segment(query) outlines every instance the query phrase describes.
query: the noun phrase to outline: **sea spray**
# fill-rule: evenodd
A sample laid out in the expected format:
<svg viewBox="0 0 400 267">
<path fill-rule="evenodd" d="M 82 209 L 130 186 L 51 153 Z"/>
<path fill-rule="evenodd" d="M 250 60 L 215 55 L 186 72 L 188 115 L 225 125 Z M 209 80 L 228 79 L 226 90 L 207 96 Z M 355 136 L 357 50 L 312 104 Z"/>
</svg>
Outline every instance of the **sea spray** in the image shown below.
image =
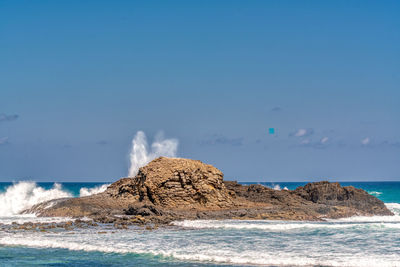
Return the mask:
<svg viewBox="0 0 400 267">
<path fill-rule="evenodd" d="M 79 196 L 81 197 L 88 196 L 100 193 L 105 191 L 110 184 L 102 184 L 104 185 L 97 186 L 93 188 L 82 187 L 80 190 Z"/>
<path fill-rule="evenodd" d="M 156 136 L 155 140 L 151 146 L 151 150 L 149 151 L 147 140 L 145 133 L 141 131 L 138 131 L 132 141 L 132 148 L 130 154 L 130 167 L 128 175 L 130 177 L 134 177 L 137 173 L 140 167 L 144 166 L 152 160 L 156 158 L 161 156 L 170 157 L 176 157 L 177 150 L 178 146 L 178 139 L 164 139 L 162 134 L 160 133 Z"/>
<path fill-rule="evenodd" d="M 26 210 L 39 203 L 55 199 L 78 196 L 66 189 L 59 183 L 54 183 L 52 187 L 48 189 L 45 188 L 32 181 L 20 181 L 5 188 L 4 192 L 0 193 L 0 217 L 11 216 L 16 215 Z M 106 190 L 109 184 L 104 184 L 93 187 L 82 187 L 79 191 L 79 197 L 100 193 Z"/>
<path fill-rule="evenodd" d="M 274 185 L 273 183 L 270 187 L 271 188 L 278 191 L 285 190 L 289 190 L 286 186 L 282 189 L 280 185 L 278 184 Z"/>
<path fill-rule="evenodd" d="M 72 197 L 72 194 L 68 192 L 62 190 L 61 184 L 55 183 L 52 188 L 47 190 L 39 186 L 35 182 L 25 181 L 16 183 L 8 187 L 5 192 L 0 194 L 0 216 L 8 216 L 18 214 L 24 210 L 29 208 L 36 204 L 53 199 L 60 198 L 68 197 Z"/>
</svg>

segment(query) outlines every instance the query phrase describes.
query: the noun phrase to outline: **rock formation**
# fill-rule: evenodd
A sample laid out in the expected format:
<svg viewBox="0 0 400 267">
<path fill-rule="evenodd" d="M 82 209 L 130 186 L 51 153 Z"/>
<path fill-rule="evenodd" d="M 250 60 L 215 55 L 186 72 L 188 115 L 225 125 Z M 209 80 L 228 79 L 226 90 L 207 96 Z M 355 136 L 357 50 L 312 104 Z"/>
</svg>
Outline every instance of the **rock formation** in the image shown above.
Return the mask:
<svg viewBox="0 0 400 267">
<path fill-rule="evenodd" d="M 115 198 L 130 198 L 142 202 L 149 202 L 155 205 L 172 208 L 176 207 L 197 208 L 207 207 L 208 208 L 218 208 L 231 207 L 234 202 L 231 195 L 224 185 L 222 172 L 213 166 L 205 164 L 197 160 L 170 158 L 161 157 L 154 160 L 140 170 L 134 179 L 125 178 L 110 185 L 106 192 Z"/>
<path fill-rule="evenodd" d="M 160 157 L 141 168 L 135 178 L 123 178 L 110 185 L 105 192 L 87 197 L 54 200 L 37 205 L 24 212 L 29 213 L 34 212 L 41 216 L 90 216 L 100 222 L 115 222 L 115 215 L 131 216 L 132 221 L 139 223 L 149 222 L 168 223 L 174 220 L 191 219 L 230 219 L 234 218 L 247 219 L 317 220 L 322 220 L 326 218 L 339 218 L 357 215 L 392 215 L 383 202 L 363 190 L 352 187 L 342 187 L 337 183 L 321 182 L 308 184 L 295 190 L 275 190 L 259 185 L 242 186 L 236 182 L 224 181 L 222 172 L 216 168 L 196 160 Z"/>
<path fill-rule="evenodd" d="M 225 184 L 228 189 L 236 193 L 236 195 L 244 198 L 249 201 L 271 204 L 276 215 L 282 219 L 293 217 L 294 220 L 299 217 L 303 219 L 309 219 L 338 218 L 354 216 L 358 215 L 362 216 L 383 215 L 393 215 L 386 207 L 383 202 L 361 189 L 357 189 L 352 186 L 341 187 L 339 183 L 331 183 L 327 181 L 309 183 L 303 187 L 299 187 L 295 190 L 276 190 L 260 185 L 243 186 L 235 182 L 225 181 Z"/>
<path fill-rule="evenodd" d="M 342 187 L 339 183 L 332 183 L 325 181 L 321 182 L 309 183 L 303 187 L 299 187 L 292 192 L 298 195 L 308 201 L 318 204 L 322 204 L 331 207 L 340 207 L 342 211 L 347 210 L 355 215 L 357 214 L 364 215 L 393 215 L 386 207 L 382 201 L 366 192 L 366 191 L 349 186 Z M 335 217 L 347 217 L 346 215 L 342 216 L 338 213 Z"/>
</svg>

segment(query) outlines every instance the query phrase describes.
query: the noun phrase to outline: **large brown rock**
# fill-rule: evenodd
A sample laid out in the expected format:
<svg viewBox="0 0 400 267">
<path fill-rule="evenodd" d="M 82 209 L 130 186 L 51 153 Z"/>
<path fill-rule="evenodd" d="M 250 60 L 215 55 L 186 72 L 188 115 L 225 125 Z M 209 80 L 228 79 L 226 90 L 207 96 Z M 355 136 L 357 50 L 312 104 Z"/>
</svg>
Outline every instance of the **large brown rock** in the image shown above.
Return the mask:
<svg viewBox="0 0 400 267">
<path fill-rule="evenodd" d="M 219 170 L 211 165 L 205 164 L 200 161 L 188 159 L 160 157 L 152 161 L 147 165 L 139 169 L 138 174 L 133 178 L 125 178 L 114 183 L 105 192 L 116 198 L 131 198 L 141 202 L 150 202 L 155 205 L 159 205 L 165 207 L 180 207 L 185 208 L 196 207 L 219 208 L 229 207 L 233 206 L 234 201 L 223 183 L 223 173 Z"/>
</svg>

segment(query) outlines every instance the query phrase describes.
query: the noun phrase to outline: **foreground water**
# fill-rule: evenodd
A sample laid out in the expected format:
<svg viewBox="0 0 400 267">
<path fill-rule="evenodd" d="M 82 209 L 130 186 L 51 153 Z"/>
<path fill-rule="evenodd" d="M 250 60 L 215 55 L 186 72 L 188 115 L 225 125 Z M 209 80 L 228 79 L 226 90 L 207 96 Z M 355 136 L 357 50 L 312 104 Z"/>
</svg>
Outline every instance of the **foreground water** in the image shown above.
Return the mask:
<svg viewBox="0 0 400 267">
<path fill-rule="evenodd" d="M 83 266 L 191 266 L 252 266 L 256 265 L 277 266 L 400 266 L 400 182 L 383 182 L 355 183 L 341 183 L 362 188 L 381 199 L 397 215 L 388 217 L 356 217 L 325 222 L 259 221 L 241 221 L 233 220 L 213 221 L 205 220 L 177 222 L 171 227 L 149 231 L 135 227 L 128 230 L 116 230 L 107 226 L 99 228 L 49 232 L 0 230 L 0 266 L 27 266 L 31 265 L 58 266 L 78 265 Z M 105 187 L 97 183 L 64 183 L 55 185 L 51 183 L 39 184 L 29 183 L 9 184 L 0 184 L 0 223 L 9 224 L 13 221 L 52 220 L 27 216 L 16 215 L 19 210 L 44 199 L 51 199 L 58 195 L 69 196 L 86 195 L 104 190 Z M 274 189 L 293 189 L 305 183 L 265 183 Z"/>
</svg>

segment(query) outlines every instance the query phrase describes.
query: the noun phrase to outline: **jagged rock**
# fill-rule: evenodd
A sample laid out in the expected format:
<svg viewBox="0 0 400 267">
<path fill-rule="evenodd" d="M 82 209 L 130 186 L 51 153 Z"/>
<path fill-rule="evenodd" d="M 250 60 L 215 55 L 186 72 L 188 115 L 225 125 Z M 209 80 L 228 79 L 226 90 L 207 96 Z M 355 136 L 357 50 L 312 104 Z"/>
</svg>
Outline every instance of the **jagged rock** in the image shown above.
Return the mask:
<svg viewBox="0 0 400 267">
<path fill-rule="evenodd" d="M 163 215 L 163 212 L 159 209 L 158 209 L 153 205 L 144 205 L 140 207 L 135 207 L 131 206 L 127 209 L 125 210 L 125 214 L 128 215 L 135 215 L 148 216 L 155 215 L 159 216 Z"/>
<path fill-rule="evenodd" d="M 235 181 L 224 181 L 226 188 L 232 192 L 234 192 L 230 194 L 235 194 L 236 196 L 241 197 L 253 202 L 268 203 L 272 205 L 278 205 L 286 203 L 292 205 L 303 204 L 307 204 L 308 202 L 301 198 L 296 196 L 292 196 L 289 190 L 275 190 L 265 186 L 261 185 L 250 185 L 246 186 L 240 184 Z"/>
<path fill-rule="evenodd" d="M 378 215 L 393 215 L 386 207 L 382 201 L 361 189 L 357 189 L 352 186 L 348 186 L 342 187 L 338 182 L 332 183 L 325 181 L 320 181 L 322 182 L 309 183 L 303 187 L 298 187 L 293 193 L 305 199 L 314 203 L 322 204 L 330 206 L 342 206 L 352 208 L 363 214 Z"/>
<path fill-rule="evenodd" d="M 383 202 L 361 189 L 357 189 L 351 186 L 343 187 L 338 183 L 331 183 L 326 181 L 320 182 L 309 183 L 303 187 L 299 187 L 295 190 L 275 190 L 259 185 L 242 186 L 236 182 L 229 181 L 225 181 L 225 186 L 237 195 L 253 202 L 268 203 L 274 207 L 274 212 L 283 218 L 286 217 L 302 215 L 300 216 L 307 219 L 320 218 L 337 218 L 348 217 L 358 215 L 368 216 L 373 215 L 394 215 L 386 207 Z"/>
<path fill-rule="evenodd" d="M 136 177 L 132 178 L 124 178 L 111 185 L 106 192 L 114 197 L 131 198 L 143 202 L 150 202 L 155 205 L 160 205 L 166 207 L 210 207 L 230 207 L 234 205 L 234 201 L 223 183 L 223 175 L 221 171 L 211 165 L 205 164 L 196 160 L 161 157 L 154 160 L 144 167 L 140 168 Z"/>
<path fill-rule="evenodd" d="M 106 193 L 115 198 L 124 199 L 139 200 L 140 194 L 139 196 L 138 184 L 135 179 L 131 178 L 123 178 L 113 183 L 107 188 Z"/>
</svg>

